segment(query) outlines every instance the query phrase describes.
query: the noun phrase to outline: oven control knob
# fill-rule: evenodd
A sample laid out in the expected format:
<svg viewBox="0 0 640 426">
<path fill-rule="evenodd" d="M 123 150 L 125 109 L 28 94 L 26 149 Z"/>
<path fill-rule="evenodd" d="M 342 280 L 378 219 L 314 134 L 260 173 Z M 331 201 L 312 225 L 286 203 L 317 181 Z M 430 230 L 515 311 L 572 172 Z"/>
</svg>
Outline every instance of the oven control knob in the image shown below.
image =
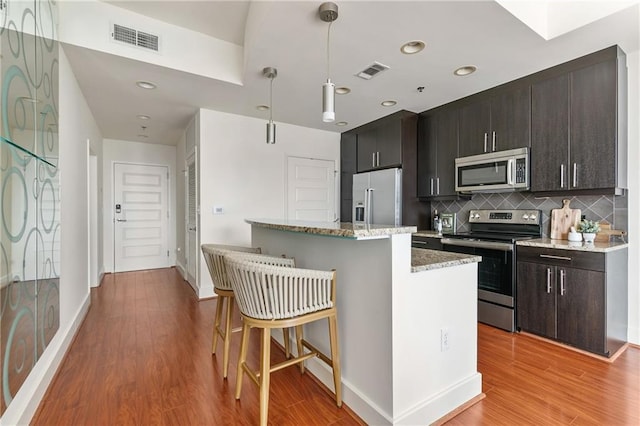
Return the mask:
<svg viewBox="0 0 640 426">
<path fill-rule="evenodd" d="M 473 219 L 480 219 L 480 215 L 481 214 L 475 213 L 473 217 L 475 218 Z"/>
<path fill-rule="evenodd" d="M 529 216 L 529 219 L 533 221 L 537 220 L 537 215 L 533 213 Z"/>
<path fill-rule="evenodd" d="M 523 220 L 527 220 L 529 219 L 529 215 L 525 213 L 526 214 L 523 214 L 522 218 Z"/>
</svg>

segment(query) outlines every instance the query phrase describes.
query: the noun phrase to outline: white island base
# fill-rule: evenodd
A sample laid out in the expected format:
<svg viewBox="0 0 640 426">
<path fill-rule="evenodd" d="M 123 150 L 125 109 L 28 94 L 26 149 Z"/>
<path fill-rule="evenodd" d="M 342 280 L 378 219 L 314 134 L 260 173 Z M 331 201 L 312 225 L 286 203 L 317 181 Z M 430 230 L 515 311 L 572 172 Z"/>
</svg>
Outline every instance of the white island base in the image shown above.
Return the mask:
<svg viewBox="0 0 640 426">
<path fill-rule="evenodd" d="M 439 419 L 480 396 L 482 392 L 481 374 L 477 370 L 477 258 L 457 254 L 457 261 L 435 264 L 412 264 L 411 234 L 416 227 L 404 227 L 360 232 L 358 225 L 329 223 L 312 227 L 289 226 L 289 222 L 247 220 L 252 226 L 252 246 L 262 248 L 263 253 L 295 257 L 297 267 L 337 271 L 337 305 L 344 402 L 369 425 L 426 425 Z M 329 354 L 328 327 L 324 321 L 305 326 L 305 339 Z M 331 370 L 316 358 L 306 363 L 309 370 L 333 391 Z M 344 228 L 353 227 L 356 231 L 333 237 L 336 226 Z M 428 257 L 428 250 L 421 253 Z"/>
</svg>

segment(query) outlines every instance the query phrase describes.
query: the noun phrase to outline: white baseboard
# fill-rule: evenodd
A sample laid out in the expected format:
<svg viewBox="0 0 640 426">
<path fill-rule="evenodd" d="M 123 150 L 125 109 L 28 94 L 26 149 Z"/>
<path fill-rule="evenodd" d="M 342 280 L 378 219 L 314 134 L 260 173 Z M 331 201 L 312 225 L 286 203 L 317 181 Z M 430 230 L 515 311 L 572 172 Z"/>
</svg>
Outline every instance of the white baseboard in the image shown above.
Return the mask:
<svg viewBox="0 0 640 426">
<path fill-rule="evenodd" d="M 186 267 L 179 262 L 177 260 L 175 265 L 176 267 L 176 268 L 185 281 L 186 279 L 187 281 L 187 276 Z"/>
<path fill-rule="evenodd" d="M 29 425 L 38 407 L 66 354 L 90 307 L 90 293 L 85 299 L 77 311 L 67 329 L 58 331 L 46 349 L 2 416 L 1 423 L 8 425 Z"/>
<path fill-rule="evenodd" d="M 453 385 L 432 397 L 421 402 L 405 412 L 394 417 L 371 401 L 349 382 L 342 377 L 342 391 L 344 403 L 366 423 L 372 425 L 405 425 L 430 424 L 443 417 L 482 393 L 482 376 L 479 372 Z M 308 370 L 330 390 L 335 393 L 332 371 L 324 362 L 317 358 L 310 358 L 305 364 Z M 282 336 L 278 333 L 273 333 L 272 337 L 282 345 Z M 295 342 L 291 341 L 291 347 L 295 347 Z"/>
<path fill-rule="evenodd" d="M 403 425 L 430 424 L 452 412 L 458 408 L 482 393 L 482 374 L 476 373 L 453 385 L 445 389 L 439 393 L 417 404 L 406 412 L 397 416 L 394 421 L 393 425 Z"/>
</svg>

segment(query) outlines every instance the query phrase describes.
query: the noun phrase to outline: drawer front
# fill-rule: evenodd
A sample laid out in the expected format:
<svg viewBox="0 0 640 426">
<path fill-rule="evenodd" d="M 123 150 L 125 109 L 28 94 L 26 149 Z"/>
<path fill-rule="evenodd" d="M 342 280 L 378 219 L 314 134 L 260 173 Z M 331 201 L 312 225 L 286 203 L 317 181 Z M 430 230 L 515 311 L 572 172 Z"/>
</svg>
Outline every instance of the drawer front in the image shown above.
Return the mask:
<svg viewBox="0 0 640 426">
<path fill-rule="evenodd" d="M 599 253 L 568 250 L 563 250 L 535 247 L 517 246 L 517 261 L 522 261 L 538 263 L 549 265 L 562 266 L 588 270 L 605 272 L 605 253 Z"/>
<path fill-rule="evenodd" d="M 412 236 L 412 247 L 417 248 L 429 249 L 436 250 L 442 250 L 443 246 L 442 247 L 441 239 L 434 237 L 435 238 L 416 236 Z"/>
</svg>

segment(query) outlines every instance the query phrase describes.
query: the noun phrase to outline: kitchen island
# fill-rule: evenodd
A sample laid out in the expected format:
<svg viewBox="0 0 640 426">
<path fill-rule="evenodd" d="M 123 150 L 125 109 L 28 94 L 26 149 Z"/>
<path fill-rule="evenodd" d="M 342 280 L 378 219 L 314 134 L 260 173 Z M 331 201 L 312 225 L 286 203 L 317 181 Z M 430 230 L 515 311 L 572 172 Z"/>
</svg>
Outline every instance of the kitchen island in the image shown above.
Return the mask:
<svg viewBox="0 0 640 426">
<path fill-rule="evenodd" d="M 482 397 L 482 381 L 477 369 L 477 264 L 479 257 L 411 248 L 411 235 L 417 228 L 410 226 L 388 226 L 325 222 L 320 223 L 278 220 L 246 220 L 252 226 L 252 245 L 262 248 L 263 253 L 292 256 L 300 268 L 337 270 L 337 300 L 339 336 L 342 370 L 343 398 L 346 404 L 368 424 L 428 424 Z M 325 352 L 329 352 L 327 324 L 321 322 L 305 326 L 305 338 Z M 308 363 L 309 370 L 333 391 L 330 368 L 313 358 Z"/>
</svg>

